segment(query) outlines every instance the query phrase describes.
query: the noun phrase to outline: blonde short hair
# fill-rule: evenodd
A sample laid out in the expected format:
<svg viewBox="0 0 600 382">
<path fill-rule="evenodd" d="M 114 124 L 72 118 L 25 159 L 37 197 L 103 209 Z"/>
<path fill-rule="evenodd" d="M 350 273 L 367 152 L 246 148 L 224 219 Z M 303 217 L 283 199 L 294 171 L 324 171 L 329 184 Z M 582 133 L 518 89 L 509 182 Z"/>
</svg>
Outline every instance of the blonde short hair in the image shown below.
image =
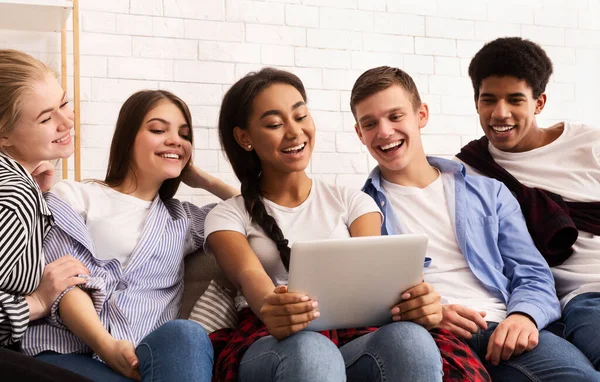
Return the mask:
<svg viewBox="0 0 600 382">
<path fill-rule="evenodd" d="M 0 49 L 0 101 L 0 136 L 9 135 L 15 127 L 16 123 L 21 116 L 21 108 L 24 95 L 32 89 L 33 85 L 36 81 L 43 80 L 49 73 L 56 77 L 56 73 L 47 65 L 39 60 L 25 53 L 16 50 L 6 49 Z"/>
</svg>

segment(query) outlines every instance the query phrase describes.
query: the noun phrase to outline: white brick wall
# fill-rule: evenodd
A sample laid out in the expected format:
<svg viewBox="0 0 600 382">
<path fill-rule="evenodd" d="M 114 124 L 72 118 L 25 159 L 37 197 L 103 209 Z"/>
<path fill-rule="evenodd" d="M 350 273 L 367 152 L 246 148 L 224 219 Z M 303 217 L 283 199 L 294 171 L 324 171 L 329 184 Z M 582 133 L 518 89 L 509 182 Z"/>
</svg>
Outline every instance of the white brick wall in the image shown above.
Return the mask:
<svg viewBox="0 0 600 382">
<path fill-rule="evenodd" d="M 225 13 L 224 0 L 199 1 L 195 0 L 163 0 L 163 16 L 169 17 L 189 19 L 214 20 L 225 20 Z M 125 0 L 115 0 L 117 1 L 128 2 Z"/>
<path fill-rule="evenodd" d="M 163 0 L 130 0 L 130 4 L 129 13 L 132 14 L 159 16 L 163 15 Z"/>
<path fill-rule="evenodd" d="M 538 120 L 543 126 L 561 119 L 582 120 L 600 126 L 600 116 L 595 112 L 600 101 L 600 0 L 453 0 L 81 0 L 81 75 L 82 165 L 84 177 L 101 177 L 105 169 L 113 129 L 120 105 L 130 94 L 140 89 L 157 88 L 170 90 L 188 102 L 194 118 L 195 163 L 233 184 L 238 184 L 227 160 L 220 150 L 216 128 L 221 97 L 233 82 L 248 72 L 270 64 L 291 71 L 304 80 L 317 130 L 315 152 L 308 170 L 317 178 L 343 185 L 361 186 L 367 173 L 374 163 L 354 133 L 354 121 L 348 105 L 352 84 L 365 68 L 384 64 L 400 66 L 412 75 L 430 109 L 430 123 L 422 130 L 425 149 L 429 154 L 451 156 L 464 144 L 481 134 L 467 71 L 472 56 L 485 42 L 500 36 L 523 36 L 542 44 L 554 62 L 555 72 L 548 87 L 548 105 Z M 59 67 L 60 40 L 57 34 L 0 30 L 0 46 L 24 50 Z M 199 204 L 215 199 L 205 192 L 181 187 L 181 197 Z M 72 65 L 69 61 L 68 70 L 72 77 Z"/>
<path fill-rule="evenodd" d="M 121 14 L 117 16 L 117 33 L 122 35 L 143 36 L 152 36 L 153 21 L 152 17 L 147 16 L 133 15 L 129 15 Z"/>
</svg>

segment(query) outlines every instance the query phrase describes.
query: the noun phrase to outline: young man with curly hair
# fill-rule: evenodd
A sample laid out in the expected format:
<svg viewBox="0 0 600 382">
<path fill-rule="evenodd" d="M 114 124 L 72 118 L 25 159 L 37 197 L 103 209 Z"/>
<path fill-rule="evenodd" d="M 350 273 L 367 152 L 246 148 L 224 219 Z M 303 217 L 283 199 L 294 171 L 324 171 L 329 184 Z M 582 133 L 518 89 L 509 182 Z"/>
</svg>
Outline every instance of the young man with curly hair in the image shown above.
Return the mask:
<svg viewBox="0 0 600 382">
<path fill-rule="evenodd" d="M 544 50 L 536 43 L 516 37 L 497 39 L 486 44 L 473 58 L 468 69 L 474 89 L 475 106 L 485 136 L 466 145 L 457 156 L 475 172 L 503 181 L 516 196 L 523 210 L 529 230 L 539 250 L 551 267 L 562 308 L 562 320 L 565 326 L 564 335 L 589 358 L 596 370 L 600 370 L 600 265 L 600 129 L 588 125 L 564 121 L 545 128 L 538 125 L 536 117 L 544 108 L 547 98 L 545 90 L 553 69 L 552 63 Z"/>
<path fill-rule="evenodd" d="M 355 129 L 361 141 L 378 163 L 367 180 L 363 190 L 375 200 L 384 215 L 382 234 L 421 233 L 429 237 L 427 256 L 431 258 L 431 264 L 424 272 L 424 278 L 440 293 L 443 303 L 443 322 L 437 327 L 448 330 L 464 340 L 479 357 L 494 381 L 570 381 L 575 380 L 600 381 L 600 375 L 581 352 L 569 342 L 545 330 L 546 326 L 560 317 L 560 305 L 556 296 L 552 273 L 529 235 L 519 204 L 502 183 L 485 177 L 466 174 L 463 165 L 455 161 L 425 156 L 420 131 L 427 125 L 429 114 L 427 105 L 422 102 L 413 79 L 399 68 L 378 67 L 367 71 L 358 78 L 351 92 L 350 106 L 356 120 Z M 400 319 L 410 315 L 410 311 L 398 311 Z"/>
</svg>

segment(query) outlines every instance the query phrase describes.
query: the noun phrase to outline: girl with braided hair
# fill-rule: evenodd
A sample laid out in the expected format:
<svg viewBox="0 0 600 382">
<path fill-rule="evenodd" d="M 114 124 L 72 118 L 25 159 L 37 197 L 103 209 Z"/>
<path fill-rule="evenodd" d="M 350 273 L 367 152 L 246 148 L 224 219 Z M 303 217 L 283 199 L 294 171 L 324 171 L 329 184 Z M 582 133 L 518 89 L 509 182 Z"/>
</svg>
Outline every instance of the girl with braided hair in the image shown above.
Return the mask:
<svg viewBox="0 0 600 382">
<path fill-rule="evenodd" d="M 293 241 L 380 235 L 381 217 L 377 205 L 363 192 L 311 179 L 306 173 L 315 142 L 315 127 L 307 106 L 306 90 L 299 78 L 285 71 L 266 68 L 258 72 L 249 74 L 233 85 L 224 97 L 219 118 L 220 141 L 241 184 L 242 194 L 221 203 L 210 212 L 205 223 L 206 246 L 215 256 L 221 268 L 240 292 L 236 299 L 236 306 L 240 314 L 240 325 L 226 336 L 218 332 L 211 337 L 216 351 L 214 380 L 267 381 L 299 381 L 388 380 L 434 381 L 442 379 L 442 365 L 438 348 L 426 328 L 436 325 L 442 317 L 439 296 L 424 282 L 403 294 L 406 317 L 395 316 L 392 323 L 379 328 L 346 329 L 318 333 L 301 330 L 319 316 L 318 302 L 302 294 L 289 292 L 286 288 L 290 255 L 289 243 Z M 215 338 L 226 344 L 221 347 L 216 345 Z"/>
</svg>

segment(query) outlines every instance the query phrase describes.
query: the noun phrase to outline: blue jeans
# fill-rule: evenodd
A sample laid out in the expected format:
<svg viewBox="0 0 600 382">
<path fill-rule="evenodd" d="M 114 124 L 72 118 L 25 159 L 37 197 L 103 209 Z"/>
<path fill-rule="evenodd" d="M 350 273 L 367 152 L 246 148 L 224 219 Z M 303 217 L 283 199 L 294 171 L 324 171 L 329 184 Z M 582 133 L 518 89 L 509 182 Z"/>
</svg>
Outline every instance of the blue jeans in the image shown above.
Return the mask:
<svg viewBox="0 0 600 382">
<path fill-rule="evenodd" d="M 373 332 L 357 338 L 339 349 L 327 337 L 315 332 L 301 331 L 279 342 L 271 336 L 261 338 L 248 349 L 240 361 L 239 381 L 333 381 L 396 381 L 442 381 L 442 363 L 439 351 L 431 335 L 422 326 L 409 322 L 398 322 L 386 325 Z"/>
<path fill-rule="evenodd" d="M 592 363 L 596 370 L 600 370 L 600 293 L 584 293 L 573 298 L 566 306 L 563 311 L 563 322 L 565 326 L 565 338 L 581 350 L 588 358 Z"/>
<path fill-rule="evenodd" d="M 136 355 L 138 356 L 140 373 L 143 381 L 210 381 L 212 376 L 213 356 L 212 345 L 203 327 L 196 323 L 186 320 L 174 320 L 163 325 L 145 337 L 136 348 Z M 104 363 L 92 358 L 90 354 L 61 354 L 53 352 L 45 352 L 38 355 L 36 358 L 87 377 L 95 381 L 110 382 L 123 382 L 132 380 L 114 371 Z"/>
<path fill-rule="evenodd" d="M 550 381 L 554 382 L 565 381 L 600 381 L 600 373 L 594 370 L 589 360 L 573 345 L 564 339 L 546 330 L 540 330 L 538 345 L 532 350 L 513 357 L 507 361 L 502 361 L 496 366 L 485 360 L 489 340 L 499 323 L 488 322 L 488 329 L 481 330 L 466 342 L 480 358 L 494 382 L 501 381 Z"/>
</svg>

